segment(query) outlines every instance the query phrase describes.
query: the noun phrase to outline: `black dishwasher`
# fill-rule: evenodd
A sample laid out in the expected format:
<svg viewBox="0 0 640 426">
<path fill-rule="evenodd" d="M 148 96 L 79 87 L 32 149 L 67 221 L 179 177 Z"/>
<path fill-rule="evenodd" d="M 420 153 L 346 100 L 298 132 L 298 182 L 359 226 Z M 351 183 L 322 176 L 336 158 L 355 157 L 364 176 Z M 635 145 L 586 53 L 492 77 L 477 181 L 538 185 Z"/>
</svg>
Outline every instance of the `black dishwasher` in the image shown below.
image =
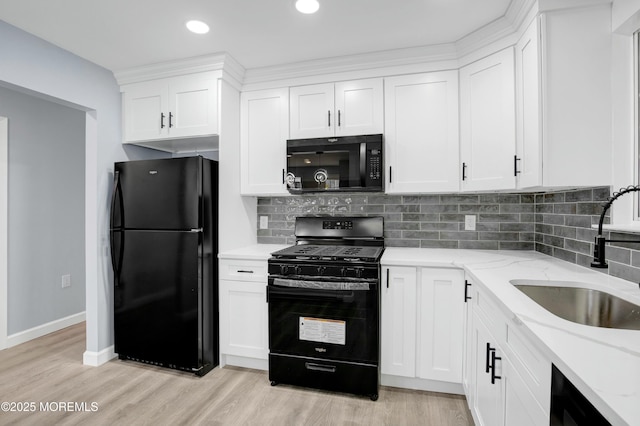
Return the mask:
<svg viewBox="0 0 640 426">
<path fill-rule="evenodd" d="M 551 413 L 550 416 L 550 426 L 611 426 L 611 423 L 606 420 L 602 415 L 563 374 L 555 365 L 552 365 Z"/>
</svg>

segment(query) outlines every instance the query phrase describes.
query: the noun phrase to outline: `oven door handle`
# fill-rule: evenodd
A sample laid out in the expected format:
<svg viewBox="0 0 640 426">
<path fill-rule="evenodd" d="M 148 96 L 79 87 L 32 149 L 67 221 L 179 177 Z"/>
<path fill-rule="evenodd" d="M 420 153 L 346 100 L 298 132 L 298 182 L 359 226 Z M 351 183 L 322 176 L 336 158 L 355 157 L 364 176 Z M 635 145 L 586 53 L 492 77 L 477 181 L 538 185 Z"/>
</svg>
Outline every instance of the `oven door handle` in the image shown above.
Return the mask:
<svg viewBox="0 0 640 426">
<path fill-rule="evenodd" d="M 275 299 L 312 300 L 320 301 L 325 300 L 332 301 L 339 300 L 343 302 L 352 302 L 355 297 L 354 291 L 342 290 L 322 290 L 302 288 L 284 288 L 273 286 L 268 286 L 267 291 L 267 302 L 272 301 Z"/>
</svg>

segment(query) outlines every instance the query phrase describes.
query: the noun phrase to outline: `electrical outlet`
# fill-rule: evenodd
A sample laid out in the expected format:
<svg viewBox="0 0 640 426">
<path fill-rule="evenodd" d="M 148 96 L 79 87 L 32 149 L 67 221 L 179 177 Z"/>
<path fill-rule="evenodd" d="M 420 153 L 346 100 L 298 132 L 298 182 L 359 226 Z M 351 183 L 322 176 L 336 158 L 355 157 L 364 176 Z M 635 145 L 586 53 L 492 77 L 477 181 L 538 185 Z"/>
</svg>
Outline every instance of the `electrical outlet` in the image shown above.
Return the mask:
<svg viewBox="0 0 640 426">
<path fill-rule="evenodd" d="M 71 275 L 69 274 L 65 274 L 67 275 L 62 275 L 61 282 L 62 288 L 66 288 L 71 286 Z"/>
<path fill-rule="evenodd" d="M 268 229 L 268 216 L 260 216 L 259 221 L 260 221 L 259 226 L 260 229 Z"/>
<path fill-rule="evenodd" d="M 469 230 L 472 231 L 476 230 L 476 216 L 474 215 L 465 215 L 465 230 Z"/>
</svg>

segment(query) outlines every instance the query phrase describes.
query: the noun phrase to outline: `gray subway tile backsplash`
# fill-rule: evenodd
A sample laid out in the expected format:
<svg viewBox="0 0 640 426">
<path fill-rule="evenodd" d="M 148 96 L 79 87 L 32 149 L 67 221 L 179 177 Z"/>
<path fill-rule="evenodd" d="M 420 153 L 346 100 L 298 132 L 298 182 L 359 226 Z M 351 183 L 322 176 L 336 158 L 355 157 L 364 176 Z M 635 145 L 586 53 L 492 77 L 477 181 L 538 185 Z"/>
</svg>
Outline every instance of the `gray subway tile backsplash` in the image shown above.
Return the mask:
<svg viewBox="0 0 640 426">
<path fill-rule="evenodd" d="M 385 244 L 390 247 L 411 247 L 457 249 L 512 250 L 532 250 L 589 268 L 592 258 L 594 237 L 598 234 L 591 224 L 597 224 L 604 203 L 610 195 L 610 187 L 595 187 L 539 193 L 408 195 L 365 194 L 361 193 L 308 196 L 258 197 L 258 216 L 268 216 L 269 228 L 257 231 L 258 242 L 288 244 L 295 243 L 294 229 L 295 217 L 303 215 L 364 216 L 383 216 L 385 223 Z M 607 261 L 611 267 L 598 271 L 636 282 L 640 281 L 640 244 L 626 243 L 611 243 L 607 250 Z M 476 230 L 464 230 L 465 215 L 474 215 L 476 219 Z M 612 232 L 611 239 L 638 239 L 638 235 Z"/>
</svg>

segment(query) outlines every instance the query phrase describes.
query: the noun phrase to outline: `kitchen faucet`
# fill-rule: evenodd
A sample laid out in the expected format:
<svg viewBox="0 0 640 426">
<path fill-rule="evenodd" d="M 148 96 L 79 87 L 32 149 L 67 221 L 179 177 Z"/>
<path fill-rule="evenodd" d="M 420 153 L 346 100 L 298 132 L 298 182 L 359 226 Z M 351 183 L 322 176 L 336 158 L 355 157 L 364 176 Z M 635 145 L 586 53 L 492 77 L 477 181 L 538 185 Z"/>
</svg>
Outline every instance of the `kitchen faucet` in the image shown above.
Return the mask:
<svg viewBox="0 0 640 426">
<path fill-rule="evenodd" d="M 627 193 L 640 191 L 640 185 L 633 186 L 633 185 L 625 188 L 621 188 L 620 191 L 615 193 L 607 199 L 607 203 L 603 205 L 603 210 L 600 216 L 598 228 L 598 234 L 595 238 L 594 255 L 594 259 L 590 267 L 599 268 L 608 268 L 605 258 L 605 242 L 612 242 L 640 243 L 640 240 L 619 240 L 605 239 L 602 234 L 603 222 L 606 213 L 613 203 L 616 200 L 621 196 Z"/>
</svg>

